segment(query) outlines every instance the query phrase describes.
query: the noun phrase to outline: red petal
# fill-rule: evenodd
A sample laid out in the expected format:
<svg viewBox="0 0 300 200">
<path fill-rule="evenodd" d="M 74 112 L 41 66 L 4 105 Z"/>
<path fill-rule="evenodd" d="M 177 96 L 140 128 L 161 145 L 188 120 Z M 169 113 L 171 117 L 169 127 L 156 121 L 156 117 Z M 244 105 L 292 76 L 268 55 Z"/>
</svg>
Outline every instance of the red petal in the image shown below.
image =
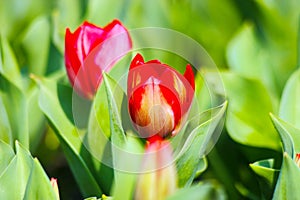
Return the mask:
<svg viewBox="0 0 300 200">
<path fill-rule="evenodd" d="M 129 70 L 133 69 L 134 68 L 143 64 L 144 64 L 144 60 L 141 54 L 137 53 L 139 54 L 136 54 L 136 55 L 133 59 L 130 65 L 130 69 Z"/>
<path fill-rule="evenodd" d="M 192 68 L 190 64 L 187 64 L 185 74 L 184 72 L 184 76 L 190 84 L 193 89 L 194 91 L 195 89 L 195 83 L 194 74 Z"/>
</svg>

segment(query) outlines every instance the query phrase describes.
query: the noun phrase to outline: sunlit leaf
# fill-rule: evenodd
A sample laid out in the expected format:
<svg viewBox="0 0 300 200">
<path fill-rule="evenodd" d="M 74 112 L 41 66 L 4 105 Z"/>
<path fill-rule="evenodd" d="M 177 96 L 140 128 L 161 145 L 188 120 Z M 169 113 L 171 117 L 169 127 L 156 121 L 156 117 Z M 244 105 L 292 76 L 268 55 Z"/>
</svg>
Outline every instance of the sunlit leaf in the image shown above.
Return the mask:
<svg viewBox="0 0 300 200">
<path fill-rule="evenodd" d="M 0 194 L 1 198 L 6 199 L 22 199 L 24 195 L 27 183 L 33 163 L 32 157 L 31 157 L 29 152 L 25 149 L 17 142 L 16 143 L 16 154 L 9 164 L 5 171 L 1 174 L 0 181 L 0 189 L 1 187 Z"/>
<path fill-rule="evenodd" d="M 279 137 L 274 128 L 269 117 L 269 112 L 273 111 L 272 103 L 267 91 L 263 85 L 258 80 L 246 78 L 234 73 L 225 72 L 221 73 L 226 92 L 225 96 L 228 98 L 228 107 L 226 121 L 226 127 L 230 136 L 236 141 L 245 145 L 270 148 L 276 150 L 280 150 L 280 142 Z M 207 75 L 213 76 L 213 74 L 209 74 Z"/>
<path fill-rule="evenodd" d="M 167 200 L 177 200 L 181 199 L 196 200 L 202 199 L 204 200 L 208 200 L 212 199 L 221 200 L 227 199 L 226 194 L 220 185 L 216 183 L 207 181 L 205 182 L 201 182 L 197 185 L 194 185 L 188 188 L 184 188 L 179 190 L 174 194 L 167 198 Z"/>
<path fill-rule="evenodd" d="M 271 117 L 274 124 L 281 138 L 283 145 L 285 153 L 286 152 L 293 158 L 295 157 L 295 153 L 296 153 L 300 152 L 300 130 L 288 123 L 278 117 L 271 114 Z"/>
<path fill-rule="evenodd" d="M 299 105 L 300 99 L 300 70 L 296 70 L 293 74 L 289 79 L 287 83 L 283 92 L 280 104 L 279 118 L 280 117 L 285 121 L 290 123 L 296 127 L 300 129 L 300 103 Z"/>
<path fill-rule="evenodd" d="M 273 199 L 279 199 L 277 200 L 286 199 L 298 199 L 298 198 L 300 194 L 299 185 L 298 185 L 300 178 L 300 170 L 299 168 L 290 156 L 286 153 L 284 153 L 282 166 L 281 169 L 277 184 L 274 192 Z"/>
<path fill-rule="evenodd" d="M 25 200 L 38 199 L 49 199 L 58 200 L 50 183 L 50 181 L 48 177 L 37 159 L 33 159 L 33 163 L 28 182 L 26 187 L 25 194 L 23 199 Z"/>
<path fill-rule="evenodd" d="M 13 150 L 11 146 L 7 144 L 0 140 L 0 177 L 4 171 L 9 164 L 13 158 L 14 156 L 15 155 Z"/>
</svg>

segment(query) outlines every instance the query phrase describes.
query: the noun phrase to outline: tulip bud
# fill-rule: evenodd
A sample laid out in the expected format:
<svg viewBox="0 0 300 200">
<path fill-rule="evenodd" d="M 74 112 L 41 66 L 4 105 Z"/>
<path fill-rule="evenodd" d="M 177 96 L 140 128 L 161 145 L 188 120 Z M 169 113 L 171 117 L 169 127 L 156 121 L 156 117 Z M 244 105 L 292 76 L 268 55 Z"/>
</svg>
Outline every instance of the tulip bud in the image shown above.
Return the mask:
<svg viewBox="0 0 300 200">
<path fill-rule="evenodd" d="M 58 184 L 57 183 L 57 179 L 53 178 L 51 178 L 50 182 L 55 193 L 56 197 L 57 200 L 61 199 L 60 198 L 59 195 Z"/>
<path fill-rule="evenodd" d="M 141 55 L 137 54 L 133 60 L 132 60 L 128 76 L 128 84 L 127 91 L 129 107 L 129 110 L 132 122 L 142 137 L 147 138 L 157 134 L 161 137 L 165 137 L 175 135 L 179 130 L 184 121 L 193 99 L 195 85 L 193 72 L 191 67 L 188 63 L 184 76 L 169 66 L 161 63 L 157 60 L 152 60 L 145 63 Z"/>
<path fill-rule="evenodd" d="M 115 62 L 127 53 L 132 47 L 131 39 L 127 30 L 118 20 L 115 20 L 103 28 L 94 25 L 87 22 L 85 22 L 72 34 L 67 27 L 65 38 L 65 63 L 68 76 L 73 88 L 81 95 L 89 99 L 92 99 L 97 90 L 98 86 L 102 80 L 102 71 L 109 71 Z"/>
<path fill-rule="evenodd" d="M 143 171 L 151 170 L 151 172 L 145 173 L 140 174 L 138 177 L 135 194 L 135 200 L 152 200 L 154 199 L 159 200 L 163 200 L 169 195 L 173 193 L 177 188 L 177 175 L 176 168 L 173 161 L 172 149 L 170 143 L 166 140 L 155 140 L 147 145 L 143 162 Z"/>
<path fill-rule="evenodd" d="M 300 167 L 300 153 L 297 153 L 296 156 L 295 161 L 297 166 Z"/>
</svg>

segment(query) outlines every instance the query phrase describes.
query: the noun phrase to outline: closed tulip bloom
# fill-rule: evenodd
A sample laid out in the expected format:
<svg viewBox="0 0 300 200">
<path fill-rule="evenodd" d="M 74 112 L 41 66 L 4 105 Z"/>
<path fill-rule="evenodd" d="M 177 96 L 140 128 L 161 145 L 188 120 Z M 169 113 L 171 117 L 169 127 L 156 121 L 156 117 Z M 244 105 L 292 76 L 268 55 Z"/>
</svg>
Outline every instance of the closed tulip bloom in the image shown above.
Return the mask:
<svg viewBox="0 0 300 200">
<path fill-rule="evenodd" d="M 97 90 L 98 86 L 102 80 L 102 71 L 109 71 L 115 62 L 127 53 L 132 47 L 132 43 L 127 30 L 118 20 L 115 20 L 103 28 L 98 27 L 88 22 L 84 22 L 74 33 L 70 32 L 69 28 L 66 29 L 65 42 L 65 63 L 68 76 L 73 87 L 80 95 L 90 99 L 92 99 Z"/>
<path fill-rule="evenodd" d="M 183 75 L 179 73 L 168 65 L 164 64 L 157 60 L 153 60 L 146 62 L 140 54 L 137 54 L 131 63 L 128 76 L 128 85 L 127 89 L 129 112 L 134 125 L 141 137 L 148 138 L 157 135 L 164 138 L 174 135 L 179 131 L 181 125 L 184 121 L 193 100 L 195 84 L 194 79 L 194 75 L 191 66 L 188 64 Z"/>
</svg>

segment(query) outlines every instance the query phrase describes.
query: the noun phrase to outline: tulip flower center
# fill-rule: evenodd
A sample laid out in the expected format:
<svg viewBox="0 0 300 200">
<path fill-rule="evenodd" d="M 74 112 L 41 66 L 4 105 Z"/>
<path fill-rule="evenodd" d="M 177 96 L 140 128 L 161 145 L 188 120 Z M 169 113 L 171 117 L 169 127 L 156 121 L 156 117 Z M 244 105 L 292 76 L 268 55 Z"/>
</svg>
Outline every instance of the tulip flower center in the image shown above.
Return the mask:
<svg viewBox="0 0 300 200">
<path fill-rule="evenodd" d="M 138 131 L 142 137 L 147 138 L 157 134 L 164 137 L 173 131 L 176 123 L 175 118 L 175 114 L 172 107 L 169 102 L 166 98 L 164 92 L 169 89 L 162 85 L 160 85 L 160 81 L 153 77 L 150 77 L 146 83 L 142 86 L 135 90 L 129 100 L 130 108 L 130 113 L 133 121 Z M 167 97 L 174 99 L 171 101 L 176 102 L 176 99 L 171 96 Z M 172 95 L 172 91 L 168 91 L 168 95 Z"/>
</svg>

